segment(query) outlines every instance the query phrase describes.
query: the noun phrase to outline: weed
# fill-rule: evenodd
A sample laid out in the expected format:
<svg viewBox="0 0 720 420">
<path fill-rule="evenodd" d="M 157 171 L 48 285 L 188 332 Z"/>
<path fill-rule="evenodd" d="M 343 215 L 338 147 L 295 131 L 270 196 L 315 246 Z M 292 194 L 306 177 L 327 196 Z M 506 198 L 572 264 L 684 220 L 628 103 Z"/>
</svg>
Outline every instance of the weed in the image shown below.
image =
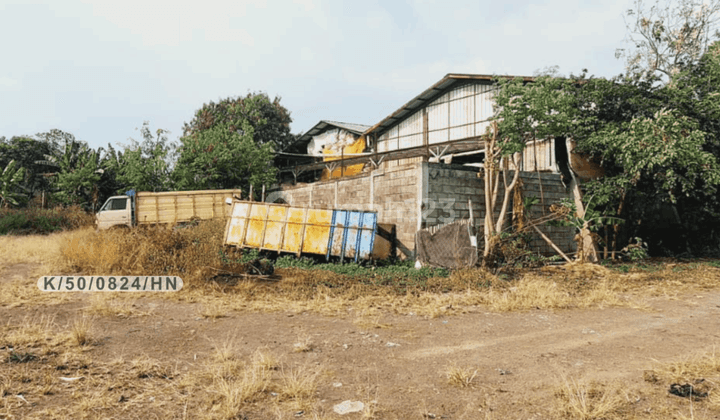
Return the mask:
<svg viewBox="0 0 720 420">
<path fill-rule="evenodd" d="M 299 337 L 297 342 L 293 346 L 293 352 L 299 353 L 312 351 L 314 346 L 310 336 L 306 336 L 302 337 Z"/>
<path fill-rule="evenodd" d="M 634 242 L 629 243 L 626 247 L 621 250 L 621 253 L 628 259 L 633 262 L 635 262 L 647 259 L 649 256 L 648 251 L 648 247 L 647 243 L 643 242 L 641 238 L 636 237 Z"/>
<path fill-rule="evenodd" d="M 92 344 L 93 340 L 91 331 L 92 327 L 92 319 L 86 318 L 88 317 L 84 317 L 80 320 L 76 320 L 73 324 L 71 328 L 71 336 L 73 340 L 77 345 L 82 346 L 86 346 Z"/>
<path fill-rule="evenodd" d="M 220 362 L 235 360 L 237 356 L 237 339 L 234 337 L 229 337 L 221 344 L 214 344 L 214 359 Z"/>
<path fill-rule="evenodd" d="M 706 264 L 712 267 L 719 268 L 720 268 L 720 260 L 715 260 L 713 261 L 708 261 Z"/>
<path fill-rule="evenodd" d="M 27 352 L 17 352 L 13 350 L 10 353 L 7 359 L 8 363 L 26 363 L 31 361 L 37 358 L 36 356 L 31 353 Z"/>
<path fill-rule="evenodd" d="M 294 369 L 281 369 L 281 380 L 279 393 L 282 398 L 296 401 L 298 408 L 302 406 L 304 402 L 313 396 L 317 387 L 317 379 L 319 375 L 319 371 L 311 369 L 305 366 L 301 366 Z"/>
<path fill-rule="evenodd" d="M 568 418 L 582 420 L 601 419 L 610 417 L 616 415 L 624 404 L 623 398 L 603 385 L 595 383 L 589 384 L 578 383 L 573 380 L 569 381 L 566 380 L 564 386 L 555 393 L 556 403 L 560 412 L 563 413 L 563 418 Z"/>
<path fill-rule="evenodd" d="M 461 388 L 467 388 L 473 386 L 473 382 L 477 374 L 477 370 L 471 370 L 471 368 L 463 368 L 456 366 L 452 366 L 447 369 L 445 374 L 447 378 L 449 383 L 454 386 Z"/>
<path fill-rule="evenodd" d="M 200 315 L 205 318 L 216 319 L 221 318 L 226 316 L 226 306 L 219 300 L 212 300 L 202 305 L 203 306 L 199 311 Z"/>
</svg>

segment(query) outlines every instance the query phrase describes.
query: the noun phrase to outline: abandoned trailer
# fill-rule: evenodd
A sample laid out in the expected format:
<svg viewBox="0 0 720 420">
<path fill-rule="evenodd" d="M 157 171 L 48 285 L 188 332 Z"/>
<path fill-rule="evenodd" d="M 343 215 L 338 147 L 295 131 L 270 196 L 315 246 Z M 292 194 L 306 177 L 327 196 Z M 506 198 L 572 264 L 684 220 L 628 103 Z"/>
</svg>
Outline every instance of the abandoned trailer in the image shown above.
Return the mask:
<svg viewBox="0 0 720 420">
<path fill-rule="evenodd" d="M 483 137 L 493 117 L 493 95 L 497 88 L 490 75 L 449 74 L 375 125 L 370 126 L 329 121 L 321 121 L 278 156 L 276 163 L 282 167 L 280 185 L 268 195 L 268 202 L 282 202 L 298 207 L 376 211 L 378 226 L 394 226 L 396 254 L 404 259 L 417 257 L 416 233 L 424 229 L 464 220 L 474 226 L 478 241 L 482 243 L 484 216 L 484 182 L 482 178 L 484 155 Z M 550 205 L 574 196 L 567 185 L 572 174 L 581 178 L 593 175 L 594 168 L 580 165 L 585 162 L 568 150 L 573 145 L 564 139 L 548 139 L 529 143 L 523 153 L 519 188 L 522 198 L 537 197 L 526 217 L 533 219 L 549 214 Z M 541 229 L 564 253 L 573 253 L 576 248 L 573 228 L 542 225 Z M 533 232 L 530 249 L 545 255 L 557 254 L 538 232 Z M 581 167 L 579 175 L 569 171 Z"/>
</svg>

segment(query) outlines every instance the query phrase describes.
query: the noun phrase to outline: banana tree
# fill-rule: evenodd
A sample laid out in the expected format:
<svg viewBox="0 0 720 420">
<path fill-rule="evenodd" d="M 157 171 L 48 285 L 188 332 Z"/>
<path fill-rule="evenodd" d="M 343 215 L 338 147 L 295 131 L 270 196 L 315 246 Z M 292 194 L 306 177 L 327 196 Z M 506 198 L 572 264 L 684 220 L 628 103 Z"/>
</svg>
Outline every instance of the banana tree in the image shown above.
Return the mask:
<svg viewBox="0 0 720 420">
<path fill-rule="evenodd" d="M 0 206 L 7 207 L 12 204 L 16 206 L 20 204 L 17 200 L 24 195 L 16 192 L 19 188 L 25 174 L 25 169 L 21 167 L 17 167 L 16 161 L 11 160 L 5 168 L 0 176 Z"/>
</svg>

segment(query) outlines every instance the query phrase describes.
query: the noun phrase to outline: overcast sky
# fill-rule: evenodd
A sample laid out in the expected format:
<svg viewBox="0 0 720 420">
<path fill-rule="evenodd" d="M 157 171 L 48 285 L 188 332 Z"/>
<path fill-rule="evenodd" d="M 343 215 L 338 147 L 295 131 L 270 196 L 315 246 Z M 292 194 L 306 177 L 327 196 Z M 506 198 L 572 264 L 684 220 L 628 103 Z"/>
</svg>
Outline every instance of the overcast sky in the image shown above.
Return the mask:
<svg viewBox="0 0 720 420">
<path fill-rule="evenodd" d="M 148 120 L 152 129 L 165 128 L 173 141 L 181 135 L 182 127 L 204 103 L 260 90 L 282 98 L 281 103 L 292 113 L 292 133 L 303 133 L 322 119 L 365 124 L 375 124 L 449 73 L 531 75 L 537 70 L 556 65 L 562 74 L 579 73 L 586 67 L 594 76 L 611 77 L 623 71 L 623 63 L 614 57 L 615 49 L 624 46 L 625 30 L 623 13 L 632 6 L 631 0 L 435 1 L 337 1 L 315 0 L 281 1 L 188 1 L 180 0 L 66 1 L 0 0 L 0 136 L 30 135 L 56 128 L 70 133 L 94 147 L 123 144 L 131 137 L 140 140 L 138 128 Z"/>
</svg>

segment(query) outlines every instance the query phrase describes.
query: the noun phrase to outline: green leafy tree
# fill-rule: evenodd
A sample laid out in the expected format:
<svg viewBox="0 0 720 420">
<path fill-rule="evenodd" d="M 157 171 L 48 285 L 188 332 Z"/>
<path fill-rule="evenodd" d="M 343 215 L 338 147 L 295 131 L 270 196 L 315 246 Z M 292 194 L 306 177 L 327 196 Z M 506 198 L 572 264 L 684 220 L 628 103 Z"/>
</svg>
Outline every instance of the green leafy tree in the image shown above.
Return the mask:
<svg viewBox="0 0 720 420">
<path fill-rule="evenodd" d="M 16 206 L 19 205 L 19 200 L 25 195 L 17 192 L 24 177 L 25 173 L 24 168 L 19 167 L 13 159 L 5 167 L 0 177 L 0 206 L 9 207 L 11 204 Z"/>
<path fill-rule="evenodd" d="M 493 162 L 500 156 L 514 156 L 522 151 L 528 141 L 555 137 L 557 141 L 564 141 L 578 131 L 579 111 L 572 80 L 558 78 L 550 76 L 540 76 L 532 83 L 526 83 L 521 79 L 507 80 L 499 79 L 500 89 L 494 98 L 498 109 L 497 122 L 499 137 L 505 139 L 500 153 L 486 153 L 485 175 L 486 185 L 486 219 L 493 217 L 495 200 L 490 193 L 497 191 L 497 186 L 492 185 L 492 172 L 497 163 Z M 585 219 L 585 208 L 582 202 L 582 192 L 577 180 L 570 172 L 572 181 L 570 186 L 574 197 L 577 217 L 587 221 L 580 229 L 578 247 L 580 259 L 593 261 L 597 260 L 596 245 L 591 234 L 592 219 Z M 508 184 L 505 180 L 505 194 L 500 214 L 493 229 L 491 220 L 486 220 L 486 235 L 491 237 L 500 233 L 505 214 L 515 180 Z M 493 246 L 492 238 L 486 238 L 485 258 L 490 257 L 493 251 L 487 248 Z"/>
<path fill-rule="evenodd" d="M 161 129 L 156 130 L 154 137 L 148 122 L 145 122 L 140 130 L 143 139 L 142 143 L 130 138 L 131 145 L 127 146 L 117 161 L 117 180 L 125 188 L 133 188 L 140 191 L 164 191 L 170 189 L 171 159 L 175 150 L 176 146 L 169 141 L 167 136 L 168 131 Z"/>
<path fill-rule="evenodd" d="M 242 126 L 242 134 L 230 129 L 227 123 L 218 124 L 212 127 L 181 138 L 181 153 L 173 174 L 177 188 L 182 190 L 240 188 L 247 191 L 252 184 L 256 192 L 264 184 L 269 184 L 275 181 L 276 169 L 272 165 L 274 155 L 272 145 L 267 143 L 258 146 L 253 140 L 253 129 L 247 121 Z"/>
<path fill-rule="evenodd" d="M 265 92 L 249 93 L 244 97 L 233 97 L 224 99 L 217 103 L 209 102 L 199 109 L 192 120 L 184 125 L 183 136 L 189 136 L 223 124 L 231 132 L 237 132 L 241 135 L 245 133 L 244 123 L 246 123 L 252 128 L 253 140 L 258 146 L 269 144 L 273 146 L 274 150 L 282 150 L 296 139 L 290 132 L 290 125 L 292 121 L 289 111 L 280 104 L 281 97 L 276 97 L 271 101 Z"/>
</svg>

